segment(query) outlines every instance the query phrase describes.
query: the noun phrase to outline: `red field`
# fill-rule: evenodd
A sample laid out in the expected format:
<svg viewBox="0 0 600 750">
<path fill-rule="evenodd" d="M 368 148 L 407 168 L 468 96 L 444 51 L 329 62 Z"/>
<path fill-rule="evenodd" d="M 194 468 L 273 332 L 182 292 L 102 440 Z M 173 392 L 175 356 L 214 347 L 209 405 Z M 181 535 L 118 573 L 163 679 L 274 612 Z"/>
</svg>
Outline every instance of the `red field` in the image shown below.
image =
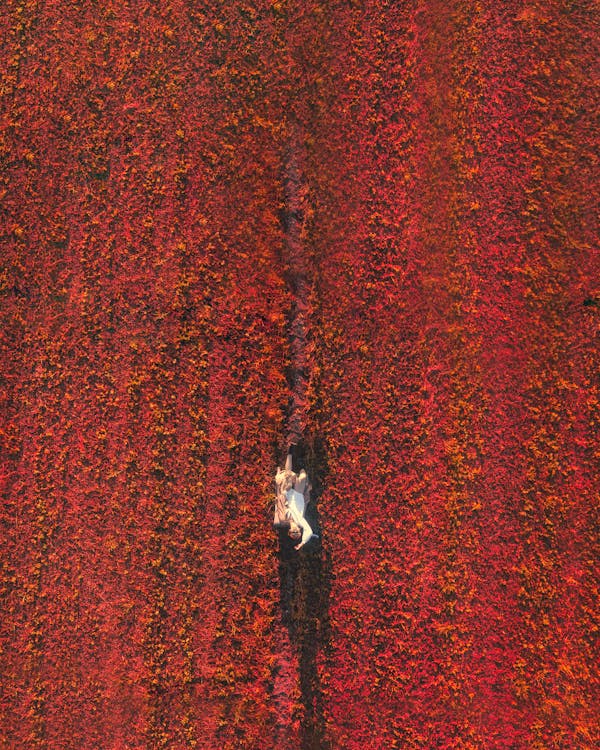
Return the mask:
<svg viewBox="0 0 600 750">
<path fill-rule="evenodd" d="M 268 2 L 73 2 L 8 0 L 2 14 L 2 58 L 1 485 L 0 749 L 382 750 L 591 750 L 599 745 L 598 483 L 600 272 L 597 217 L 598 10 L 591 2 L 292 1 Z M 275 473 L 290 440 L 300 441 L 317 494 L 311 517 L 321 536 L 297 553 L 271 530 Z"/>
</svg>

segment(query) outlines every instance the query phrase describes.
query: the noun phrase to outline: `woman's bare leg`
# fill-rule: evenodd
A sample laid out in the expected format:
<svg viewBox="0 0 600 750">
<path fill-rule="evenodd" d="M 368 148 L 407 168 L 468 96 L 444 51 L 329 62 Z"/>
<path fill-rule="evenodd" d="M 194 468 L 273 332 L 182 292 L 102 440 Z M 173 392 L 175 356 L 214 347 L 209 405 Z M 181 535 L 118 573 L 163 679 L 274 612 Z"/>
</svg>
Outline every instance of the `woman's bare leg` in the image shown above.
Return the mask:
<svg viewBox="0 0 600 750">
<path fill-rule="evenodd" d="M 298 475 L 295 484 L 295 489 L 303 495 L 308 481 L 306 472 L 303 468 Z"/>
</svg>

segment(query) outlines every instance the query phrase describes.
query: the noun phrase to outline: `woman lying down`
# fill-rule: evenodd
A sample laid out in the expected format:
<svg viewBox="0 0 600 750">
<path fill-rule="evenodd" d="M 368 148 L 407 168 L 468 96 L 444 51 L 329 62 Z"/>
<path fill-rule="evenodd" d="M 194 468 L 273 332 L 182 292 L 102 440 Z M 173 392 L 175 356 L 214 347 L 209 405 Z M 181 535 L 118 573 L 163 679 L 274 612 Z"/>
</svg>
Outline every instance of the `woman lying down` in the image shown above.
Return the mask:
<svg viewBox="0 0 600 750">
<path fill-rule="evenodd" d="M 289 527 L 289 536 L 299 543 L 294 547 L 297 551 L 312 538 L 317 536 L 313 532 L 311 527 L 304 517 L 306 507 L 310 500 L 310 492 L 311 486 L 304 468 L 297 475 L 292 469 L 292 454 L 290 449 L 287 456 L 284 468 L 278 468 L 275 478 L 276 490 L 276 498 L 274 526 L 279 528 L 284 527 Z"/>
</svg>

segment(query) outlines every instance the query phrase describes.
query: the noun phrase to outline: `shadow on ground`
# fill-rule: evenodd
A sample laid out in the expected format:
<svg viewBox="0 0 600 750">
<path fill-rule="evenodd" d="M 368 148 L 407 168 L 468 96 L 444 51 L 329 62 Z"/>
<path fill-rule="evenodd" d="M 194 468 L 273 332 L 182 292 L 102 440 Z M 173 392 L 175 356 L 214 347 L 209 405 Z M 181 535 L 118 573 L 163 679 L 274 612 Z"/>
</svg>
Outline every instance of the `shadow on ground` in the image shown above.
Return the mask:
<svg viewBox="0 0 600 750">
<path fill-rule="evenodd" d="M 305 467 L 313 486 L 311 501 L 306 510 L 305 516 L 320 539 L 313 539 L 299 551 L 294 550 L 294 543 L 288 536 L 286 530 L 279 530 L 279 556 L 280 598 L 282 621 L 288 630 L 291 644 L 298 656 L 300 671 L 299 679 L 304 713 L 302 721 L 302 750 L 327 750 L 330 746 L 326 736 L 323 708 L 323 699 L 317 663 L 318 652 L 327 648 L 329 641 L 329 603 L 331 572 L 330 557 L 321 540 L 318 511 L 318 502 L 326 472 L 325 456 L 319 446 L 310 447 L 301 444 L 295 448 L 293 470 L 298 471 Z"/>
</svg>

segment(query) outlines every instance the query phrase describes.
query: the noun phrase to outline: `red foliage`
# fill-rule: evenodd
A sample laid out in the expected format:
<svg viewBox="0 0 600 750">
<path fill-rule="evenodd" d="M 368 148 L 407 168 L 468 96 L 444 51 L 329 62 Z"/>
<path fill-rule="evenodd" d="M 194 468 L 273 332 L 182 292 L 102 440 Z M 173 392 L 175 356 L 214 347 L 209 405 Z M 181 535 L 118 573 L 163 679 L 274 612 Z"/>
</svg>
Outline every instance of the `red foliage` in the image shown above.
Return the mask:
<svg viewBox="0 0 600 750">
<path fill-rule="evenodd" d="M 597 347 L 599 306 L 594 135 L 594 14 L 591 4 L 438 2 L 77 3 L 10 1 L 3 16 L 1 363 L 3 526 L 0 733 L 5 748 L 463 748 L 593 748 L 597 742 L 598 522 L 596 505 L 598 412 Z M 322 538 L 292 558 L 271 532 L 274 469 L 283 451 L 291 408 L 301 411 L 306 440 Z M 306 265 L 299 296 L 298 257 Z"/>
</svg>

